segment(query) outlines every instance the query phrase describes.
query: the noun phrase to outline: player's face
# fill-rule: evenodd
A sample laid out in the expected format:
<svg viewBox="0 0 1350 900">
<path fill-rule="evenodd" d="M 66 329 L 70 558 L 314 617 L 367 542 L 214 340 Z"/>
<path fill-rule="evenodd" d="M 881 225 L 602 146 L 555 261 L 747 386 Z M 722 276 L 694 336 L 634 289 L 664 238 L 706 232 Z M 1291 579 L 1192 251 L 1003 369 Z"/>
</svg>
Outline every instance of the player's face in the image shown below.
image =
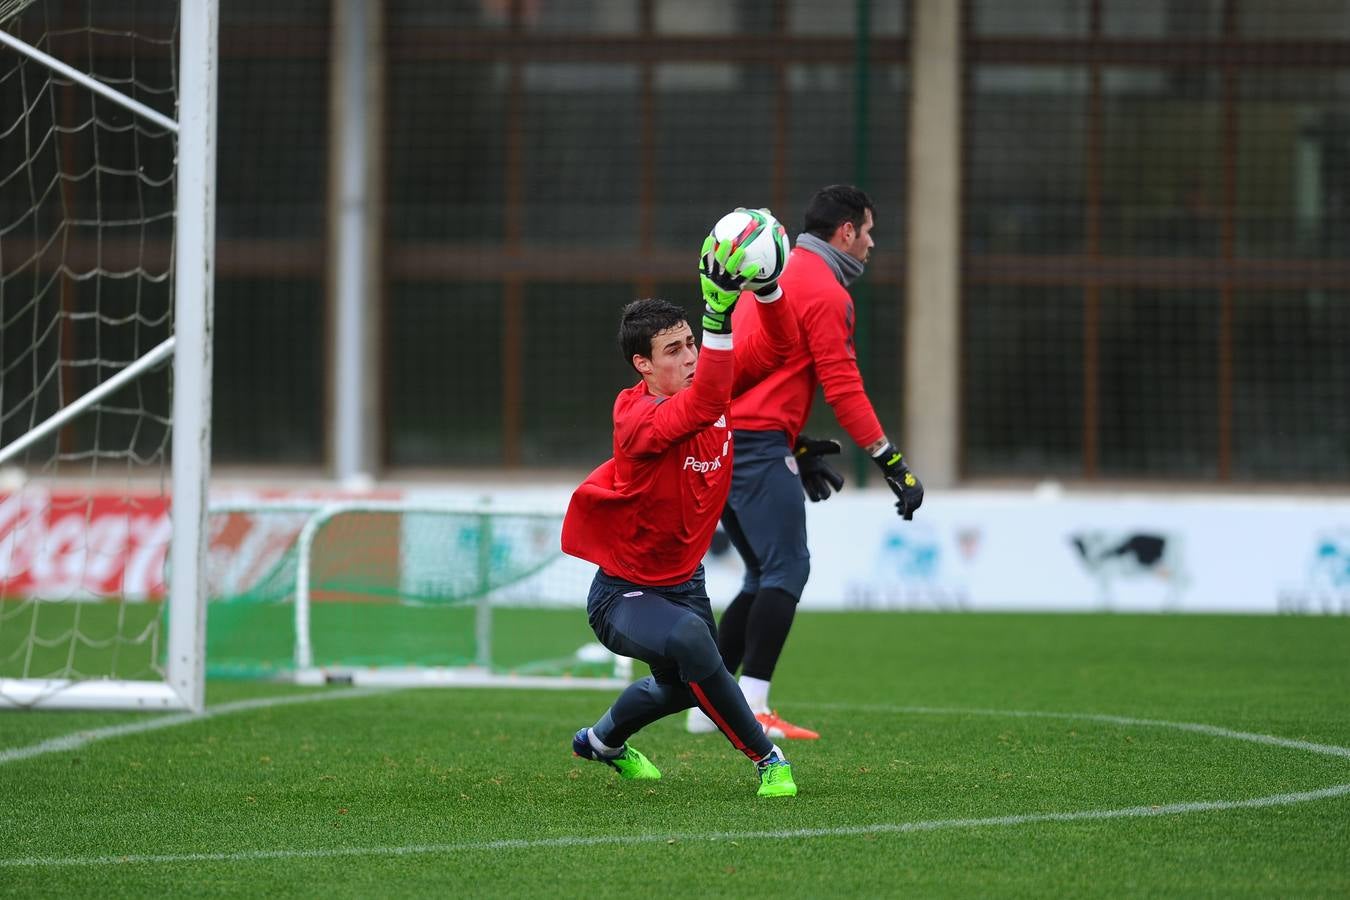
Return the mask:
<svg viewBox="0 0 1350 900">
<path fill-rule="evenodd" d="M 652 353 L 650 358 L 634 356 L 634 365 L 642 375 L 652 393 L 659 396 L 669 397 L 688 387 L 692 383 L 698 357 L 698 350 L 688 322 L 682 322 L 657 334 L 652 339 Z"/>
<path fill-rule="evenodd" d="M 855 228 L 851 222 L 844 223 L 841 227 L 842 250 L 861 262 L 866 263 L 874 243 L 870 233 L 874 223 L 872 210 L 864 210 L 864 219 L 861 227 Z"/>
</svg>

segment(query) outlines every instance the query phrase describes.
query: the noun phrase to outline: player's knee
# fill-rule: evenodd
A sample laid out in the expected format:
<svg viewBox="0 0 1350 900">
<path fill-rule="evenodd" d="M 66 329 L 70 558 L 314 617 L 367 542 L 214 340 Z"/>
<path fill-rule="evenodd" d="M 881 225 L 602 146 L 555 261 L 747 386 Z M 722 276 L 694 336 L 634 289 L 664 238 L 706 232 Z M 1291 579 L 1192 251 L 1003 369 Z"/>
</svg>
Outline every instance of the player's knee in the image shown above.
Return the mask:
<svg viewBox="0 0 1350 900">
<path fill-rule="evenodd" d="M 716 671 L 721 664 L 721 656 L 712 633 L 705 621 L 692 613 L 681 618 L 672 630 L 667 641 L 666 654 L 678 663 L 683 678 L 687 681 L 697 681 Z"/>
<path fill-rule="evenodd" d="M 773 573 L 762 578 L 760 584 L 761 589 L 771 587 L 780 589 L 790 594 L 795 598 L 800 598 L 810 575 L 810 561 L 808 556 L 796 559 L 783 560 L 776 566 Z"/>
</svg>

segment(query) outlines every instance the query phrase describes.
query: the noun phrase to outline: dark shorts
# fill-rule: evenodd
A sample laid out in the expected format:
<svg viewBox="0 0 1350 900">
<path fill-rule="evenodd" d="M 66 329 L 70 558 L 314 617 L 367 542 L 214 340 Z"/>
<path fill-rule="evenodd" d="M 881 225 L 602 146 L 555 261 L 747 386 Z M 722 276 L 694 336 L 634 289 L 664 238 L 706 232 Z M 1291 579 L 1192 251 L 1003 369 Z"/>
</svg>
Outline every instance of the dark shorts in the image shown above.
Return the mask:
<svg viewBox="0 0 1350 900">
<path fill-rule="evenodd" d="M 780 432 L 737 431 L 733 432 L 735 451 L 731 490 L 722 518 L 722 525 L 747 567 L 741 591 L 753 594 L 764 588 L 778 588 L 799 599 L 809 576 L 810 558 L 807 543 L 804 493 L 795 466 L 786 435 Z"/>
<path fill-rule="evenodd" d="M 716 626 L 704 580 L 704 573 L 701 565 L 689 581 L 669 587 L 645 587 L 596 571 L 588 598 L 587 609 L 590 626 L 602 644 L 616 654 L 642 660 L 649 665 L 656 680 L 665 683 L 681 682 L 678 665 L 666 652 L 668 639 L 681 621 L 692 614 L 705 622 L 715 642 Z"/>
</svg>

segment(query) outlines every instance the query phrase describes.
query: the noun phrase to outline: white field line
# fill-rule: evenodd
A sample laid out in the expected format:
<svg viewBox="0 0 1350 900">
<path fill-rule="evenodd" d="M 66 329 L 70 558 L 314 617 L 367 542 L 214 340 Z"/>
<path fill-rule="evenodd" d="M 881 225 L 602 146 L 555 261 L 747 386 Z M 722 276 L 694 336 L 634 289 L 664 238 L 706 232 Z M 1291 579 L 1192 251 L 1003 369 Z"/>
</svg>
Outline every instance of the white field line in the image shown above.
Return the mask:
<svg viewBox="0 0 1350 900">
<path fill-rule="evenodd" d="M 126 724 L 73 733 L 24 747 L 0 750 L 0 765 L 58 752 L 75 750 L 97 741 L 149 732 L 199 722 L 222 715 L 238 712 L 314 702 L 368 697 L 389 693 L 389 689 L 348 689 L 236 701 L 209 708 L 200 714 L 184 713 L 153 718 Z"/>
<path fill-rule="evenodd" d="M 423 845 L 246 851 L 235 853 L 218 853 L 0 859 L 0 868 L 31 867 L 86 867 L 134 864 L 159 864 L 252 861 L 384 856 L 451 855 L 486 851 L 582 847 L 612 845 L 629 846 L 665 843 L 799 839 L 911 833 L 941 830 L 1163 816 L 1202 812 L 1280 806 L 1350 795 L 1350 783 L 1322 789 L 1234 801 L 1193 802 L 1117 809 L 975 818 L 927 820 L 846 827 L 729 832 L 632 834 L 532 839 L 515 839 Z"/>
<path fill-rule="evenodd" d="M 1129 807 L 1116 809 L 1012 815 L 995 817 L 941 819 L 832 828 L 733 832 L 663 833 L 501 840 L 401 846 L 264 850 L 216 853 L 0 859 L 0 868 L 35 867 L 93 867 L 132 864 L 162 864 L 388 856 L 447 855 L 504 850 L 639 845 L 679 842 L 802 839 L 914 833 L 950 829 L 1002 827 L 1032 824 L 1154 817 L 1216 811 L 1277 807 L 1350 795 L 1350 782 L 1315 790 L 1239 800 L 1221 800 Z M 1350 759 L 1350 748 L 1237 731 L 1208 725 L 1097 714 L 927 707 L 877 706 L 850 704 L 802 703 L 803 707 L 920 715 L 965 715 L 1086 720 L 1126 726 L 1168 728 Z M 374 695 L 380 691 L 355 690 L 235 702 L 212 708 L 202 715 L 176 715 L 141 723 L 80 733 L 0 754 L 0 763 L 76 748 L 98 740 L 183 724 L 226 713 L 298 703 Z"/>
<path fill-rule="evenodd" d="M 1136 718 L 1102 714 L 1004 710 L 973 708 L 875 705 L 817 702 L 804 702 L 796 705 L 804 708 L 876 713 L 954 716 L 987 716 L 1007 718 L 1042 718 L 1091 721 L 1123 726 L 1165 728 L 1202 734 L 1222 738 L 1304 751 L 1318 754 L 1350 758 L 1350 748 L 1239 731 L 1205 724 Z"/>
</svg>

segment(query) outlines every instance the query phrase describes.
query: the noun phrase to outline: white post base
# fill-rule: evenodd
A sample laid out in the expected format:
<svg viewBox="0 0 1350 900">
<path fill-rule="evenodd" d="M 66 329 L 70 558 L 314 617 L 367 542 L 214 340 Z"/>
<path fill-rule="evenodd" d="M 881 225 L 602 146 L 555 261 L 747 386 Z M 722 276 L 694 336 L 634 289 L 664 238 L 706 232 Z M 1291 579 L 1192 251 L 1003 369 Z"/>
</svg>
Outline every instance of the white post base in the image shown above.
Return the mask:
<svg viewBox="0 0 1350 900">
<path fill-rule="evenodd" d="M 567 690 L 601 689 L 612 690 L 627 688 L 629 681 L 616 678 L 496 674 L 478 667 L 336 668 L 330 669 L 306 668 L 297 670 L 290 678 L 297 684 L 315 686 L 329 684 L 339 684 L 363 687 L 413 688 L 418 687 L 494 687 Z"/>
<path fill-rule="evenodd" d="M 160 682 L 104 680 L 73 681 L 62 679 L 0 679 L 0 710 L 17 707 L 22 708 L 145 711 L 189 711 L 190 704 L 168 685 Z"/>
</svg>

